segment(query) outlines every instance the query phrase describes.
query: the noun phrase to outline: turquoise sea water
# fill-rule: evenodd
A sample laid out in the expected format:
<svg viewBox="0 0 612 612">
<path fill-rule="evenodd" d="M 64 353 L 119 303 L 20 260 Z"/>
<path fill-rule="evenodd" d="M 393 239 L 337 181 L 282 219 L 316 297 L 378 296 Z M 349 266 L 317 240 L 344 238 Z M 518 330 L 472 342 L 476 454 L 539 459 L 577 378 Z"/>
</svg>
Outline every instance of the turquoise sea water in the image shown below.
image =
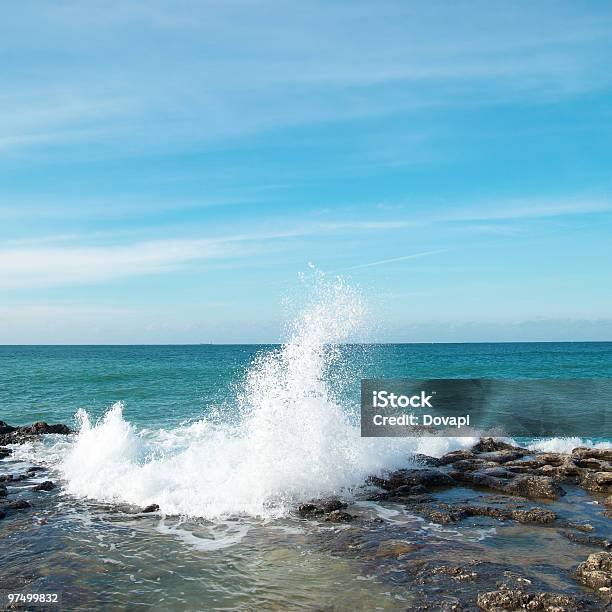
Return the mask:
<svg viewBox="0 0 612 612">
<path fill-rule="evenodd" d="M 12 424 L 23 424 L 38 420 L 72 423 L 76 410 L 84 407 L 93 417 L 99 417 L 115 402 L 124 401 L 126 418 L 139 425 L 149 427 L 171 426 L 205 416 L 214 406 L 225 405 L 229 410 L 249 366 L 256 355 L 275 350 L 273 345 L 164 345 L 160 346 L 0 346 L 0 418 Z M 342 347 L 341 366 L 347 409 L 358 405 L 359 378 L 397 378 L 404 377 L 447 378 L 612 378 L 612 342 L 575 343 L 502 343 L 350 345 Z"/>
</svg>

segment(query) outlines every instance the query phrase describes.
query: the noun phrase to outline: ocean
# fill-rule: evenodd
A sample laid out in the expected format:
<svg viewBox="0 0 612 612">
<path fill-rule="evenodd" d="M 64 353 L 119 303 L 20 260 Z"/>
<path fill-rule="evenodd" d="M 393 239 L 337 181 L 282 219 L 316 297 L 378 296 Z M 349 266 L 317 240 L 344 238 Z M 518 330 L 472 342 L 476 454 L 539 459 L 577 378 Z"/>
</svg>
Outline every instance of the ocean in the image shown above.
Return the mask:
<svg viewBox="0 0 612 612">
<path fill-rule="evenodd" d="M 0 522 L 0 532 L 4 546 L 0 567 L 3 586 L 59 591 L 69 609 L 333 609 L 396 609 L 408 606 L 414 589 L 390 570 L 372 567 L 370 553 L 356 556 L 355 551 L 381 545 L 378 520 L 388 525 L 385 542 L 410 535 L 430 545 L 477 547 L 488 559 L 519 559 L 520 548 L 506 549 L 512 529 L 535 563 L 557 545 L 533 537 L 525 526 L 504 528 L 488 523 L 443 529 L 432 526 L 397 504 L 369 502 L 363 491 L 368 476 L 411 465 L 416 452 L 436 456 L 473 445 L 476 438 L 368 439 L 359 438 L 359 382 L 361 378 L 612 378 L 612 343 L 347 344 L 352 318 L 314 309 L 298 320 L 285 345 L 87 346 L 0 346 L 0 419 L 14 426 L 39 421 L 66 423 L 80 432 L 73 436 L 46 436 L 43 441 L 16 445 L 12 456 L 0 462 L 0 472 L 18 472 L 36 464 L 49 470 L 37 480 L 52 478 L 60 487 L 46 494 L 31 497 L 33 510 Z M 297 503 L 331 495 L 346 499 L 374 529 L 357 534 L 347 525 L 314 524 L 294 517 Z M 605 440 L 560 439 L 532 441 L 535 449 L 566 452 L 581 444 L 607 445 Z M 566 503 L 564 513 L 584 519 L 584 511 Z M 158 503 L 160 512 L 142 515 L 141 508 Z M 560 565 L 576 561 L 566 555 Z M 600 518 L 587 516 L 596 526 Z"/>
</svg>

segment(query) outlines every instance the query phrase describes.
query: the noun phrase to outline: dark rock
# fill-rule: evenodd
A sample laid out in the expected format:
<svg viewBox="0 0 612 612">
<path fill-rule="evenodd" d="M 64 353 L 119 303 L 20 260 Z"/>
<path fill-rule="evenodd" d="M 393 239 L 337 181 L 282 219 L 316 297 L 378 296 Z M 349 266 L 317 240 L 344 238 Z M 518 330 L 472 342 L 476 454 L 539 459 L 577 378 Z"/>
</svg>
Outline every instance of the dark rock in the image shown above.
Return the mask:
<svg viewBox="0 0 612 612">
<path fill-rule="evenodd" d="M 4 519 L 6 516 L 6 515 L 1 509 L 0 511 L 0 520 Z"/>
<path fill-rule="evenodd" d="M 153 513 L 159 511 L 160 508 L 158 504 L 150 504 L 145 507 L 141 512 L 144 513 Z"/>
<path fill-rule="evenodd" d="M 54 424 L 50 425 L 43 421 L 39 422 L 36 422 L 29 426 L 18 427 L 18 432 L 28 435 L 57 434 L 66 435 L 72 433 L 69 427 L 63 424 Z"/>
<path fill-rule="evenodd" d="M 5 497 L 9 494 L 8 493 L 7 489 L 4 485 L 0 485 L 0 498 Z"/>
<path fill-rule="evenodd" d="M 0 421 L 0 435 L 5 434 L 12 433 L 16 428 L 9 425 L 5 422 L 1 420 Z"/>
<path fill-rule="evenodd" d="M 30 503 L 24 500 L 14 500 L 16 501 L 9 502 L 5 507 L 13 510 L 17 510 L 26 509 L 31 507 Z"/>
<path fill-rule="evenodd" d="M 460 460 L 467 460 L 474 459 L 475 455 L 473 451 L 467 450 L 458 450 L 446 454 L 438 460 L 438 465 L 442 466 L 454 463 Z"/>
<path fill-rule="evenodd" d="M 319 507 L 311 503 L 299 504 L 297 511 L 299 515 L 305 517 L 309 517 L 323 514 L 323 510 Z"/>
<path fill-rule="evenodd" d="M 508 450 L 515 451 L 521 451 L 525 454 L 532 454 L 529 450 L 506 443 L 489 437 L 490 438 L 482 438 L 477 444 L 472 447 L 472 451 L 476 453 L 484 453 Z"/>
<path fill-rule="evenodd" d="M 565 531 L 563 534 L 566 538 L 573 542 L 583 545 L 600 547 L 607 550 L 612 548 L 612 543 L 608 540 L 600 537 L 589 535 L 582 533 L 577 533 L 569 531 Z"/>
<path fill-rule="evenodd" d="M 50 491 L 56 488 L 56 485 L 51 481 L 44 481 L 44 482 L 37 485 L 33 487 L 32 491 Z"/>
<path fill-rule="evenodd" d="M 612 553 L 608 552 L 598 552 L 588 556 L 587 560 L 581 563 L 576 570 L 576 576 L 578 581 L 585 585 L 594 589 L 608 588 L 612 586 Z"/>
<path fill-rule="evenodd" d="M 12 450 L 8 448 L 2 447 L 0 445 L 0 459 L 3 459 L 11 455 L 12 454 Z"/>
<path fill-rule="evenodd" d="M 50 425 L 44 422 L 37 422 L 31 425 L 26 426 L 14 427 L 9 426 L 3 422 L 4 426 L 0 428 L 0 445 L 15 444 L 30 440 L 44 434 L 59 434 L 66 435 L 72 433 L 72 430 L 64 424 L 54 424 Z"/>
<path fill-rule="evenodd" d="M 355 519 L 357 517 L 341 510 L 332 511 L 326 516 L 325 521 L 332 522 L 349 522 Z"/>
<path fill-rule="evenodd" d="M 479 608 L 488 612 L 499 612 L 519 610 L 529 610 L 551 612 L 558 612 L 573 611 L 581 609 L 581 603 L 573 597 L 567 595 L 541 592 L 535 593 L 527 593 L 520 590 L 502 589 L 495 591 L 483 593 L 479 593 L 477 599 L 477 604 Z"/>
<path fill-rule="evenodd" d="M 420 469 L 404 469 L 393 472 L 386 478 L 371 478 L 369 482 L 388 490 L 393 490 L 405 486 L 415 486 L 419 485 L 428 489 L 433 488 L 441 488 L 454 486 L 456 483 L 449 475 L 436 468 L 424 468 Z"/>
<path fill-rule="evenodd" d="M 496 463 L 482 459 L 463 459 L 452 463 L 452 469 L 462 471 L 475 471 L 484 470 L 490 468 L 497 468 L 500 466 Z"/>
<path fill-rule="evenodd" d="M 27 469 L 27 471 L 28 474 L 33 474 L 38 472 L 45 471 L 46 468 L 45 468 L 41 466 L 33 466 Z"/>
<path fill-rule="evenodd" d="M 505 463 L 511 461 L 515 461 L 521 458 L 525 455 L 525 452 L 520 450 L 514 450 L 507 449 L 503 450 L 488 452 L 484 452 L 478 455 L 478 458 L 487 461 L 498 463 Z"/>
<path fill-rule="evenodd" d="M 328 513 L 340 510 L 347 508 L 347 504 L 337 499 L 333 499 L 322 502 L 321 506 L 320 506 L 324 513 Z"/>
<path fill-rule="evenodd" d="M 417 463 L 426 466 L 434 467 L 438 467 L 441 463 L 439 458 L 438 458 L 423 454 L 417 453 L 413 455 L 412 454 L 411 459 Z"/>
</svg>

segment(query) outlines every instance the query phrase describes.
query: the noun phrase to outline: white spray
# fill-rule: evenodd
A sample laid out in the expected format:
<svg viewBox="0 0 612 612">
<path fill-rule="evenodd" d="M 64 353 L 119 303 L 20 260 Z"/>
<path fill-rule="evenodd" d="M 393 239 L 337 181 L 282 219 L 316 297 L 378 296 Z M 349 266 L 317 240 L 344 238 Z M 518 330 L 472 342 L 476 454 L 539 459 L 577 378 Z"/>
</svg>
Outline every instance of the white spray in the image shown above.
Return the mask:
<svg viewBox="0 0 612 612">
<path fill-rule="evenodd" d="M 115 404 L 97 425 L 92 426 L 86 415 L 81 415 L 81 428 L 75 443 L 65 456 L 61 465 L 68 492 L 78 496 L 143 505 L 157 502 L 165 513 L 215 518 L 240 513 L 268 517 L 283 515 L 297 501 L 333 494 L 349 496 L 352 488 L 361 485 L 368 475 L 406 465 L 414 451 L 438 455 L 452 448 L 471 444 L 474 440 L 426 439 L 363 439 L 329 386 L 330 377 L 343 369 L 338 344 L 348 341 L 362 318 L 364 309 L 359 295 L 343 282 L 326 283 L 319 279 L 316 300 L 297 317 L 287 343 L 277 350 L 262 355 L 251 365 L 243 388 L 236 400 L 237 422 L 220 426 L 205 419 L 189 427 L 182 427 L 147 437 L 139 434 L 123 419 L 121 403 Z"/>
</svg>

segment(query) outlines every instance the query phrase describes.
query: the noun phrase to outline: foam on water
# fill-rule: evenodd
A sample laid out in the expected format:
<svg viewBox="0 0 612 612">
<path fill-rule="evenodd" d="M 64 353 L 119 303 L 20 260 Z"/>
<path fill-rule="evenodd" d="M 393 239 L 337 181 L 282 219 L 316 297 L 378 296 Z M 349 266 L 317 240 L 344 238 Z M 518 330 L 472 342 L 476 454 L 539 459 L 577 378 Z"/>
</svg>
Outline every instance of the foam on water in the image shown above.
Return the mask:
<svg viewBox="0 0 612 612">
<path fill-rule="evenodd" d="M 368 475 L 408 464 L 414 452 L 436 455 L 473 444 L 475 439 L 364 439 L 334 392 L 334 384 L 351 374 L 344 369 L 337 344 L 348 341 L 361 320 L 364 310 L 359 294 L 340 281 L 329 283 L 319 281 L 316 297 L 295 320 L 287 343 L 279 349 L 259 356 L 251 366 L 241 391 L 237 393 L 233 413 L 238 419 L 204 419 L 195 424 L 170 431 L 138 432 L 123 418 L 122 403 L 114 404 L 100 422 L 92 424 L 85 413 L 79 414 L 80 428 L 74 444 L 63 454 L 60 465 L 67 491 L 75 496 L 145 505 L 156 502 L 165 513 L 215 518 L 240 513 L 268 517 L 282 515 L 297 501 L 330 494 L 351 495 L 351 489 L 362 484 Z"/>
</svg>

